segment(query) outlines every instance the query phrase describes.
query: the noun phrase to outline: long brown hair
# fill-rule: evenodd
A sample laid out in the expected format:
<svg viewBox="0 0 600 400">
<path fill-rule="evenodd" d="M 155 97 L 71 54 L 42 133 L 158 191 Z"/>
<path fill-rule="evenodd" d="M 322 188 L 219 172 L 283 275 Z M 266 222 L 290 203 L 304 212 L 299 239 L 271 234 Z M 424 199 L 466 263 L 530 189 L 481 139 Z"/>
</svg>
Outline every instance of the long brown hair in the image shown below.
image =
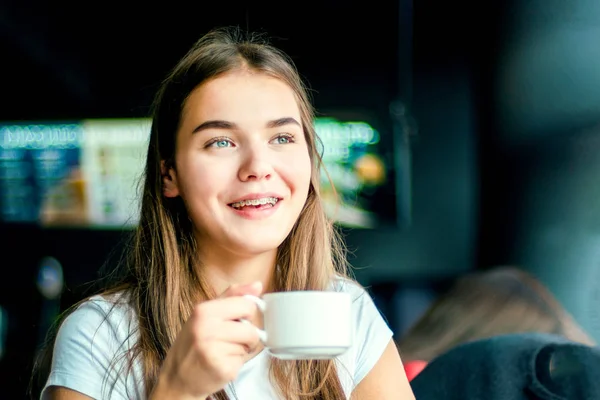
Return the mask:
<svg viewBox="0 0 600 400">
<path fill-rule="evenodd" d="M 243 68 L 272 76 L 286 83 L 295 93 L 301 113 L 302 123 L 312 162 L 311 184 L 305 205 L 293 229 L 278 249 L 276 272 L 272 284 L 275 291 L 306 290 L 326 290 L 337 276 L 346 274 L 345 255 L 341 240 L 322 207 L 319 188 L 321 161 L 317 148 L 317 138 L 313 124 L 314 112 L 305 87 L 291 60 L 282 52 L 268 44 L 263 36 L 246 34 L 236 28 L 223 28 L 212 31 L 200 39 L 166 77 L 156 95 L 153 110 L 153 117 L 142 196 L 140 220 L 133 236 L 123 277 L 119 283 L 101 293 L 107 295 L 124 292 L 129 294 L 131 305 L 137 314 L 139 339 L 128 355 L 130 370 L 134 360 L 140 361 L 143 366 L 145 393 L 151 393 L 168 350 L 197 302 L 213 298 L 215 294 L 198 273 L 196 245 L 189 217 L 181 199 L 167 199 L 162 194 L 161 160 L 171 167 L 175 158 L 176 136 L 184 104 L 190 93 L 202 83 L 230 71 Z M 270 369 L 271 381 L 285 399 L 307 399 L 338 400 L 345 397 L 333 360 L 299 361 L 282 361 L 273 359 Z M 43 385 L 47 377 L 51 355 L 52 337 L 46 348 L 46 361 L 41 360 L 39 385 Z M 223 390 L 211 397 L 219 400 L 228 398 Z"/>
<path fill-rule="evenodd" d="M 507 266 L 486 271 L 476 272 L 460 278 L 428 308 L 424 314 L 399 341 L 398 345 L 403 361 L 421 360 L 428 361 L 462 343 L 504 334 L 533 332 L 555 334 L 577 342 L 593 345 L 593 340 L 585 333 L 545 286 L 531 275 L 515 267 Z"/>
</svg>

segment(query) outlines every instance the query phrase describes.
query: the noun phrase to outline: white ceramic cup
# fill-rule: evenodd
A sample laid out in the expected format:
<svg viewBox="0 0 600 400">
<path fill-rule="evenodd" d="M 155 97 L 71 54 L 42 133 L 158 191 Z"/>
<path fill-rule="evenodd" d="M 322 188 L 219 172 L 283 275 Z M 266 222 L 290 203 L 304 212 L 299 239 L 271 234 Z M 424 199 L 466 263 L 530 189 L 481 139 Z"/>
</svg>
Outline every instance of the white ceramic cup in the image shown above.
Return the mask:
<svg viewBox="0 0 600 400">
<path fill-rule="evenodd" d="M 330 359 L 338 356 L 346 352 L 352 344 L 353 338 L 353 324 L 350 294 L 341 292 L 313 291 L 292 291 L 271 293 L 264 295 L 262 299 L 251 295 L 244 296 L 255 302 L 263 314 L 264 330 L 257 329 L 261 340 L 271 355 L 278 358 L 286 360 L 317 359 Z"/>
</svg>

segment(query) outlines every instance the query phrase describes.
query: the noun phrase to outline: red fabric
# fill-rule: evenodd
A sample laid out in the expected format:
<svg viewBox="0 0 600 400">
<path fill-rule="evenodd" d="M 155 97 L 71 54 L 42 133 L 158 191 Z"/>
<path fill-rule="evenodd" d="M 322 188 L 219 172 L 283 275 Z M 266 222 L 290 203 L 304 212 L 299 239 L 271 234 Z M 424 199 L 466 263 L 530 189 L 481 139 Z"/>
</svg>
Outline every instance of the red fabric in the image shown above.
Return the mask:
<svg viewBox="0 0 600 400">
<path fill-rule="evenodd" d="M 415 361 L 411 361 L 404 363 L 404 366 L 405 372 L 409 381 L 411 381 L 427 366 L 427 362 L 419 360 L 413 360 Z"/>
</svg>

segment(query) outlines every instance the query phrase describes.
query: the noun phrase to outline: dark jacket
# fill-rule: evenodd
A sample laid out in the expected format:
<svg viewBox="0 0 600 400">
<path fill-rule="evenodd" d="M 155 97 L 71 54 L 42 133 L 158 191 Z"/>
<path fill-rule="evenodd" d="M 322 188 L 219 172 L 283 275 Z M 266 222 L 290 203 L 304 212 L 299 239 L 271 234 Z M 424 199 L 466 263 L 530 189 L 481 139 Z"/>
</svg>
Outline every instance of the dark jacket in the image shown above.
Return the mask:
<svg viewBox="0 0 600 400">
<path fill-rule="evenodd" d="M 548 400 L 600 400 L 600 348 L 586 346 L 568 341 L 560 337 L 542 334 L 513 334 L 494 337 L 461 345 L 434 359 L 411 383 L 417 400 L 531 400 L 535 399 Z"/>
</svg>

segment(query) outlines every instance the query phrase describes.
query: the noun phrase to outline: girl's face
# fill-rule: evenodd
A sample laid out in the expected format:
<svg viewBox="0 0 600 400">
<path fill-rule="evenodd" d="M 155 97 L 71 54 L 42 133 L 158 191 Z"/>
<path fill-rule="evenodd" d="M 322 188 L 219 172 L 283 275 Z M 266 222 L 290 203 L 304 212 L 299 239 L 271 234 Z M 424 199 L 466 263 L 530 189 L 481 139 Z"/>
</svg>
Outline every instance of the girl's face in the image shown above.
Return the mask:
<svg viewBox="0 0 600 400">
<path fill-rule="evenodd" d="M 191 93 L 185 104 L 177 137 L 175 168 L 165 180 L 165 197 L 182 197 L 194 226 L 201 251 L 225 251 L 246 255 L 275 251 L 288 235 L 298 218 L 307 199 L 311 176 L 311 161 L 303 130 L 300 111 L 293 90 L 281 80 L 259 73 L 240 71 L 223 75 L 202 84 Z"/>
</svg>

